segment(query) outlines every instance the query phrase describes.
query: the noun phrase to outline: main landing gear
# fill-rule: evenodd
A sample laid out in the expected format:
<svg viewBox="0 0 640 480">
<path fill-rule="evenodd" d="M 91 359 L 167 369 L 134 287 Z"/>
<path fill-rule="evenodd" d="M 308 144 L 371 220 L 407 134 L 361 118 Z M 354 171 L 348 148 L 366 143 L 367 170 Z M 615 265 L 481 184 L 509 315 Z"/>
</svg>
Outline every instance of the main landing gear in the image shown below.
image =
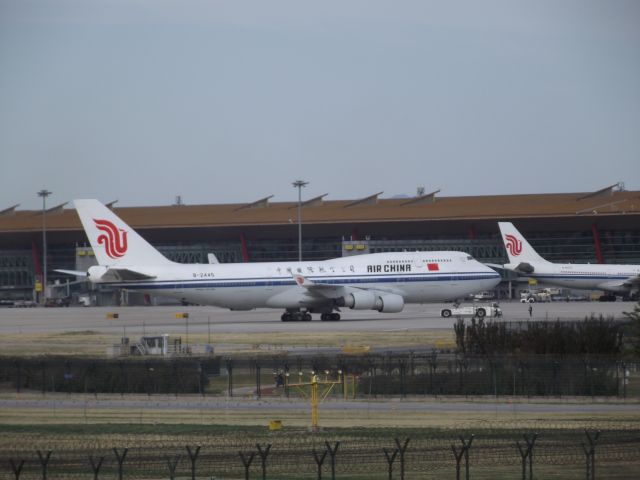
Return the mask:
<svg viewBox="0 0 640 480">
<path fill-rule="evenodd" d="M 281 319 L 283 322 L 298 321 L 311 321 L 312 319 L 311 313 L 307 312 L 296 311 L 292 312 L 288 311 L 282 314 Z M 322 313 L 320 316 L 321 321 L 340 321 L 340 314 L 336 313 Z"/>
<path fill-rule="evenodd" d="M 307 312 L 286 312 L 282 314 L 281 319 L 283 322 L 296 321 L 311 321 L 312 319 L 311 314 Z"/>
</svg>

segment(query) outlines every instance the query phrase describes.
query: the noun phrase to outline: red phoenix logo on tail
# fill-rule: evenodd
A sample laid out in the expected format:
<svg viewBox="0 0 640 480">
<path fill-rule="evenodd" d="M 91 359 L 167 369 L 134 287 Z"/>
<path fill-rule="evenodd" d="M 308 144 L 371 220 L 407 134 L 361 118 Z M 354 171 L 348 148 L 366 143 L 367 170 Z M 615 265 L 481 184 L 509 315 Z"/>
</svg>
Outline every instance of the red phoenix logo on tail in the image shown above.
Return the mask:
<svg viewBox="0 0 640 480">
<path fill-rule="evenodd" d="M 121 258 L 127 252 L 127 231 L 120 229 L 119 231 L 116 226 L 111 222 L 107 220 L 100 220 L 94 219 L 94 222 L 99 231 L 104 232 L 97 237 L 97 241 L 100 245 L 104 244 L 105 249 L 108 256 L 113 259 Z"/>
<path fill-rule="evenodd" d="M 508 234 L 505 235 L 506 243 L 506 247 L 509 251 L 512 256 L 519 256 L 522 252 L 522 242 L 512 235 Z"/>
</svg>

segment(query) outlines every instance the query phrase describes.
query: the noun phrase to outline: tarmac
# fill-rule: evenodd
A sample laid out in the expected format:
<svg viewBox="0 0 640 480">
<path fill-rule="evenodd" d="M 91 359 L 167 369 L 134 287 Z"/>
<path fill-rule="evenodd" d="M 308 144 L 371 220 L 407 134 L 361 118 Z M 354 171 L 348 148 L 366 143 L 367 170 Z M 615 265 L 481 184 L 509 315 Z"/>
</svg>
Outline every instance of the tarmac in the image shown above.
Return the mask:
<svg viewBox="0 0 640 480">
<path fill-rule="evenodd" d="M 447 304 L 407 305 L 403 312 L 396 314 L 383 314 L 373 311 L 344 311 L 340 322 L 282 322 L 278 310 L 260 309 L 244 312 L 230 311 L 212 307 L 92 307 L 0 309 L 0 334 L 73 332 L 92 331 L 109 334 L 120 334 L 124 326 L 129 334 L 159 330 L 169 333 L 183 333 L 188 322 L 189 331 L 195 333 L 219 332 L 232 333 L 295 333 L 424 331 L 450 328 L 457 319 L 440 317 L 440 312 Z M 104 411 L 137 411 L 154 412 L 161 417 L 173 418 L 173 411 L 189 415 L 188 411 L 236 412 L 240 419 L 254 411 L 271 416 L 303 415 L 309 408 L 307 401 L 301 399 L 240 397 L 132 397 L 49 394 L 45 397 L 35 394 L 21 394 L 18 399 L 14 394 L 0 397 L 0 409 L 6 418 L 0 419 L 0 423 L 34 415 L 33 421 L 40 421 L 38 415 L 49 415 L 51 411 L 78 411 L 85 415 L 94 411 L 97 417 Z M 637 400 L 559 399 L 548 401 L 532 401 L 528 399 L 422 399 L 416 400 L 361 400 L 353 401 L 331 400 L 323 404 L 322 409 L 335 415 L 352 415 L 373 412 L 390 422 L 397 415 L 427 415 L 456 416 L 470 411 L 477 415 L 498 415 L 512 418 L 515 413 L 543 418 L 548 415 L 577 416 L 584 419 L 602 415 L 615 417 L 622 416 L 637 419 Z M 502 302 L 503 321 L 580 320 L 591 315 L 623 319 L 625 311 L 632 311 L 636 304 L 632 302 L 558 302 L 534 304 L 531 317 L 528 310 L 529 305 L 518 302 Z M 176 313 L 189 313 L 189 319 L 176 318 Z M 119 319 L 107 319 L 107 313 L 118 313 Z"/>
<path fill-rule="evenodd" d="M 357 311 L 345 309 L 341 312 L 342 320 L 337 322 L 320 322 L 317 314 L 312 322 L 281 322 L 279 310 L 259 309 L 248 311 L 234 311 L 213 307 L 148 306 L 114 307 L 0 308 L 0 334 L 73 332 L 89 330 L 109 334 L 120 332 L 124 326 L 129 334 L 140 334 L 144 331 L 161 330 L 166 333 L 183 333 L 187 326 L 192 333 L 206 333 L 210 330 L 222 333 L 316 333 L 361 331 L 378 332 L 447 329 L 456 321 L 456 317 L 445 319 L 440 316 L 440 311 L 451 304 L 426 304 L 422 305 L 407 305 L 402 312 L 395 314 L 386 314 L 375 311 Z M 503 313 L 502 321 L 580 320 L 591 315 L 624 319 L 623 311 L 633 311 L 636 302 L 554 302 L 533 304 L 531 318 L 528 311 L 529 304 L 512 301 L 500 303 Z M 176 313 L 189 313 L 189 319 L 176 319 Z M 106 318 L 109 313 L 118 313 L 119 319 Z"/>
<path fill-rule="evenodd" d="M 617 413 L 638 416 L 638 401 L 632 398 L 625 403 L 613 402 L 609 399 L 567 399 L 549 398 L 533 401 L 529 399 L 515 399 L 511 397 L 503 396 L 498 398 L 480 397 L 474 400 L 446 397 L 438 399 L 424 397 L 392 400 L 386 398 L 365 400 L 346 400 L 328 399 L 322 403 L 322 409 L 339 411 L 350 410 L 360 411 L 364 409 L 377 412 L 398 411 L 420 413 L 492 412 L 507 413 L 551 413 L 574 414 L 596 414 Z M 156 395 L 150 397 L 146 395 L 126 395 L 124 399 L 118 395 L 101 394 L 97 397 L 89 395 L 47 394 L 46 398 L 39 394 L 22 394 L 20 398 L 0 398 L 0 409 L 6 410 L 14 408 L 29 409 L 74 409 L 87 408 L 95 410 L 109 409 L 122 410 L 134 410 L 139 409 L 163 411 L 168 410 L 177 410 L 184 411 L 205 409 L 210 410 L 233 410 L 238 411 L 259 409 L 285 412 L 298 411 L 306 412 L 309 408 L 309 401 L 301 398 L 294 391 L 290 398 L 282 397 L 265 397 L 260 399 L 253 397 L 215 397 Z"/>
</svg>

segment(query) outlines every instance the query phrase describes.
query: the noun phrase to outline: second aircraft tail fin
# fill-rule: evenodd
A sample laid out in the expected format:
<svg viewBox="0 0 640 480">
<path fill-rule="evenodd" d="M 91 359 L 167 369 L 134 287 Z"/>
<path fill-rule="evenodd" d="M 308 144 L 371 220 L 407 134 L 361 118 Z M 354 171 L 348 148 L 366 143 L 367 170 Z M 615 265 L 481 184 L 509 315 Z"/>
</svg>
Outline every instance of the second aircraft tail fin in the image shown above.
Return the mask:
<svg viewBox="0 0 640 480">
<path fill-rule="evenodd" d="M 550 263 L 540 256 L 520 233 L 512 223 L 508 222 L 499 222 L 498 224 L 510 263 L 516 264 L 521 263 Z"/>
</svg>

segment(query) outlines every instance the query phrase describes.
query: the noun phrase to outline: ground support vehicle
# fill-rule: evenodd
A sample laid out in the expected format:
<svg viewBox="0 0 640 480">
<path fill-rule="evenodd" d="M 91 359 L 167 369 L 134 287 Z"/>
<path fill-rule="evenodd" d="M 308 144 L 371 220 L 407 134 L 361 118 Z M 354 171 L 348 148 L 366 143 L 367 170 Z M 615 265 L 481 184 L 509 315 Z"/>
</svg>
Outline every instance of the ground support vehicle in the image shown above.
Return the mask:
<svg viewBox="0 0 640 480">
<path fill-rule="evenodd" d="M 455 304 L 450 307 L 444 308 L 441 311 L 441 317 L 447 318 L 452 316 L 459 317 L 495 318 L 502 316 L 502 311 L 496 302 L 489 305 L 479 305 L 463 306 Z"/>
</svg>

